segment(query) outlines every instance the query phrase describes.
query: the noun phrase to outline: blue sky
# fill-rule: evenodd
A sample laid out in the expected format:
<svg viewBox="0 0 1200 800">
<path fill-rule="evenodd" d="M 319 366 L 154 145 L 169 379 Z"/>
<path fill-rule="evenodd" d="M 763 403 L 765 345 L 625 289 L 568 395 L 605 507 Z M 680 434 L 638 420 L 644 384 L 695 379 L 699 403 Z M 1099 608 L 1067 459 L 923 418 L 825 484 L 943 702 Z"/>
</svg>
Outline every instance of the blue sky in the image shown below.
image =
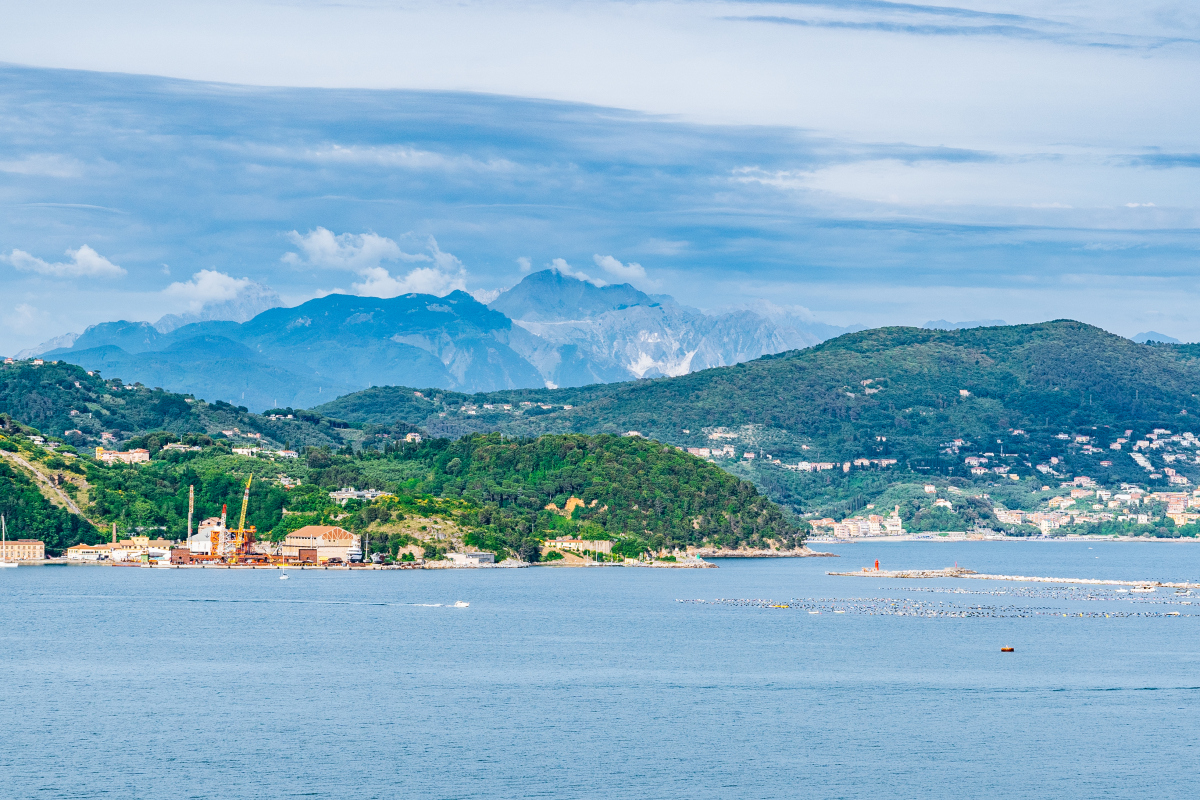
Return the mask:
<svg viewBox="0 0 1200 800">
<path fill-rule="evenodd" d="M 858 0 L 828 2 L 324 3 L 93 3 L 50 1 L 8 11 L 0 46 L 0 354 L 109 318 L 153 319 L 228 298 L 244 278 L 268 285 L 293 304 L 326 292 L 491 291 L 515 284 L 527 270 L 556 263 L 599 280 L 624 280 L 707 309 L 765 298 L 836 324 L 919 324 L 928 319 L 1002 318 L 1014 322 L 1073 316 L 1128 336 L 1147 329 L 1198 340 L 1200 185 L 1200 14 L 1185 3 L 1001 2 L 941 6 Z"/>
</svg>

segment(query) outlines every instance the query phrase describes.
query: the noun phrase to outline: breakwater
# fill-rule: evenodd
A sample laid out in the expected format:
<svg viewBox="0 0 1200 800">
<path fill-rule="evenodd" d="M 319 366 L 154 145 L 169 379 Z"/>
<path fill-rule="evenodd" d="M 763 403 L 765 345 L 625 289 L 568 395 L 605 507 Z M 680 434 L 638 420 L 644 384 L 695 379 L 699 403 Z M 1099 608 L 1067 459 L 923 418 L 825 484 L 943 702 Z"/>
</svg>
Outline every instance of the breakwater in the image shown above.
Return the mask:
<svg viewBox="0 0 1200 800">
<path fill-rule="evenodd" d="M 1183 589 L 1200 589 L 1200 582 L 1166 582 L 1162 581 L 1099 579 L 990 574 L 979 573 L 965 568 L 953 567 L 942 569 L 904 570 L 884 570 L 864 568 L 860 571 L 848 572 L 827 572 L 829 576 L 910 579 L 933 579 L 950 578 L 1020 582 L 1088 585 L 1105 586 L 1126 586 L 1136 588 L 1155 587 Z"/>
</svg>

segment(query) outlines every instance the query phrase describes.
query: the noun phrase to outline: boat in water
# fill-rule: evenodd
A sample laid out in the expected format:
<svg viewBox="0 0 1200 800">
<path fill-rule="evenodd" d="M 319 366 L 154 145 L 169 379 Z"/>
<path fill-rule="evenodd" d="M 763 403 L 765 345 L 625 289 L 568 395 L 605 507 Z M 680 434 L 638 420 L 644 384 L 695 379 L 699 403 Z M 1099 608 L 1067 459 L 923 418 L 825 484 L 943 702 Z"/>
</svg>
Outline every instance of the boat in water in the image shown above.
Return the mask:
<svg viewBox="0 0 1200 800">
<path fill-rule="evenodd" d="M 9 560 L 7 550 L 7 537 L 6 524 L 3 516 L 0 514 L 0 568 L 14 568 L 18 566 L 18 562 Z"/>
</svg>

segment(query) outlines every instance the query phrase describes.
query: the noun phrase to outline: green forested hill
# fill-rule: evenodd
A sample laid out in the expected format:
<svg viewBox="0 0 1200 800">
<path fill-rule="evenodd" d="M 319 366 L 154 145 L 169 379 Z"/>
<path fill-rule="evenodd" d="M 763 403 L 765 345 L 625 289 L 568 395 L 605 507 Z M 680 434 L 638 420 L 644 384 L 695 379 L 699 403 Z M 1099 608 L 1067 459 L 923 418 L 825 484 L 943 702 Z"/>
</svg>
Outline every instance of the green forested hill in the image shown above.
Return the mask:
<svg viewBox="0 0 1200 800">
<path fill-rule="evenodd" d="M 51 503 L 41 494 L 31 478 L 19 471 L 7 461 L 0 459 L 0 512 L 4 517 L 9 539 L 29 538 L 44 541 L 48 555 L 58 555 L 66 548 L 80 542 L 97 543 L 102 540 L 101 535 L 89 521 Z"/>
<path fill-rule="evenodd" d="M 209 403 L 199 399 L 137 384 L 124 384 L 118 376 L 106 378 L 66 362 L 49 362 L 36 366 L 28 360 L 0 366 L 0 412 L 50 435 L 63 437 L 78 447 L 99 444 L 104 433 L 109 433 L 118 444 L 137 434 L 156 431 L 207 433 L 228 439 L 220 431 L 237 429 L 240 434 L 260 434 L 267 444 L 302 446 L 341 446 L 355 435 L 346 426 L 311 413 L 301 413 L 291 420 L 271 420 L 223 402 Z M 255 436 L 244 436 L 246 445 Z"/>
<path fill-rule="evenodd" d="M 1060 321 L 1042 324 L 947 331 L 907 328 L 885 328 L 849 334 L 807 349 L 673 378 L 561 390 L 507 392 L 472 396 L 426 391 L 429 401 L 414 396 L 413 389 L 390 387 L 361 391 L 316 408 L 319 412 L 351 421 L 385 423 L 398 419 L 415 424 L 448 425 L 527 432 L 553 431 L 620 432 L 632 430 L 670 442 L 700 444 L 707 429 L 757 425 L 775 451 L 800 456 L 802 443 L 813 449 L 811 456 L 840 460 L 888 453 L 906 458 L 934 458 L 946 439 L 961 438 L 978 442 L 1011 429 L 1069 431 L 1099 429 L 1114 431 L 1160 424 L 1190 430 L 1200 410 L 1200 365 L 1165 348 L 1140 345 L 1080 322 Z M 538 407 L 515 413 L 437 414 L 458 411 L 463 404 L 515 403 L 525 401 L 555 406 L 549 412 Z"/>
<path fill-rule="evenodd" d="M 964 456 L 990 452 L 1006 458 L 1015 475 L 1037 475 L 1036 466 L 1056 457 L 1055 474 L 1086 473 L 1101 481 L 1143 480 L 1146 473 L 1123 451 L 1113 454 L 1106 448 L 1129 429 L 1136 438 L 1158 427 L 1180 432 L 1200 429 L 1200 364 L 1186 348 L 1140 345 L 1080 322 L 1057 321 L 1039 324 L 946 331 L 909 328 L 884 328 L 848 334 L 811 348 L 673 378 L 561 390 L 517 391 L 470 396 L 397 387 L 374 388 L 318 407 L 320 413 L 353 421 L 384 424 L 398 420 L 448 434 L 489 429 L 524 435 L 551 432 L 619 433 L 632 430 L 677 445 L 698 446 L 732 443 L 759 456 L 758 465 L 731 467 L 796 509 L 811 509 L 813 496 L 838 497 L 845 479 L 833 474 L 801 475 L 763 471 L 762 455 L 772 455 L 785 462 L 895 458 L 895 469 L 971 477 Z M 1076 447 L 1075 436 L 1089 436 L 1095 452 Z M 1196 465 L 1179 463 L 1180 474 L 1191 475 Z M 880 475 L 873 483 L 884 487 L 889 479 Z"/>
<path fill-rule="evenodd" d="M 86 457 L 66 458 L 36 445 L 28 428 L 19 433 L 10 427 L 0 444 L 38 465 L 43 474 L 60 471 L 61 483 L 98 527 L 49 503 L 28 477 L 0 461 L 0 508 L 19 535 L 43 539 L 52 555 L 79 541 L 98 541 L 114 522 L 121 537 L 140 532 L 181 540 L 186 526 L 189 487 L 195 488 L 195 521 L 217 514 L 228 503 L 230 520 L 238 518 L 245 479 L 253 475 L 247 522 L 257 527 L 262 538 L 278 538 L 305 524 L 338 524 L 356 530 L 408 516 L 444 518 L 465 534 L 468 545 L 535 560 L 542 542 L 563 534 L 615 541 L 618 552 L 634 556 L 646 550 L 705 543 L 716 545 L 762 544 L 767 539 L 790 547 L 801 544 L 806 527 L 789 519 L 749 483 L 668 445 L 632 437 L 565 435 L 516 440 L 493 434 L 475 434 L 459 440 L 432 439 L 345 454 L 312 447 L 303 460 L 288 461 L 233 455 L 217 445 L 194 452 L 158 450 L 150 463 L 105 465 Z M 415 542 L 433 553 L 446 545 L 423 526 L 415 536 L 376 535 L 375 547 L 386 549 Z M 345 508 L 330 500 L 329 491 L 349 485 L 388 492 L 372 505 L 355 501 Z M 547 508 L 551 503 L 563 510 L 572 496 L 585 503 L 568 517 Z M 286 475 L 295 488 L 286 489 L 280 475 Z"/>
</svg>

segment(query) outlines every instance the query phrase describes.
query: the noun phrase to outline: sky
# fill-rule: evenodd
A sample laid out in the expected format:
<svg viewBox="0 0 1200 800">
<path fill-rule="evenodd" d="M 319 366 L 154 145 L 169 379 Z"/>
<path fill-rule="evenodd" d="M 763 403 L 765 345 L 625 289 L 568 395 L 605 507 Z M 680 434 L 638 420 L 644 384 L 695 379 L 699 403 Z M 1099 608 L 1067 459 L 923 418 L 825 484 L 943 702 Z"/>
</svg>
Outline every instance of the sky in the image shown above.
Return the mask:
<svg viewBox="0 0 1200 800">
<path fill-rule="evenodd" d="M 176 2 L 44 2 L 6 7 L 0 47 L 0 355 L 109 319 L 149 320 L 231 300 L 252 283 L 267 285 L 291 305 L 334 291 L 378 296 L 466 289 L 485 299 L 547 265 L 598 281 L 625 282 L 710 310 L 768 299 L 836 325 L 920 324 L 931 319 L 1084 320 L 1125 336 L 1148 330 L 1200 341 L 1200 191 L 1200 9 L 1190 3 L 1093 0 L 962 2 L 946 6 L 859 0 L 756 2 Z"/>
</svg>

